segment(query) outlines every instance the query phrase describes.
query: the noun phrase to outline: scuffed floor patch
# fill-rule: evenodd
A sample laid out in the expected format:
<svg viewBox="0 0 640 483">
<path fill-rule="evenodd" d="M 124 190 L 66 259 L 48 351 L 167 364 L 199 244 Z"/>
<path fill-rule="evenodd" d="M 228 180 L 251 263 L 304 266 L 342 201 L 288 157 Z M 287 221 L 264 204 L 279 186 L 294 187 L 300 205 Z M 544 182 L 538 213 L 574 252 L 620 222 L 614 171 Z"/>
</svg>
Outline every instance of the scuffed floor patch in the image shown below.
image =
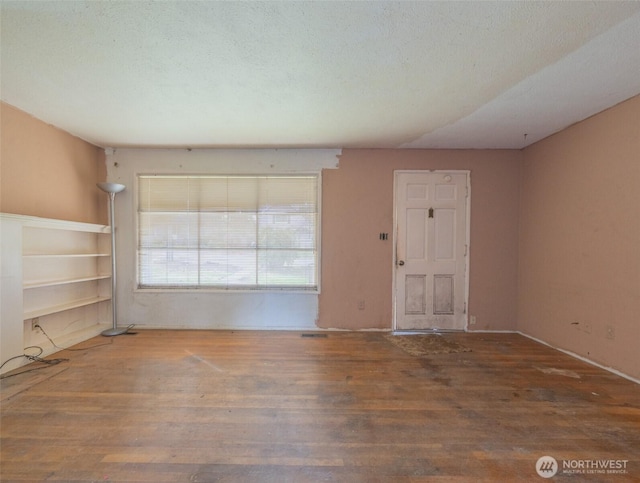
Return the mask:
<svg viewBox="0 0 640 483">
<path fill-rule="evenodd" d="M 543 368 L 535 366 L 535 370 L 536 369 L 546 374 L 555 375 L 560 375 L 577 379 L 580 379 L 580 375 L 573 371 L 569 370 L 553 368 Z"/>
</svg>

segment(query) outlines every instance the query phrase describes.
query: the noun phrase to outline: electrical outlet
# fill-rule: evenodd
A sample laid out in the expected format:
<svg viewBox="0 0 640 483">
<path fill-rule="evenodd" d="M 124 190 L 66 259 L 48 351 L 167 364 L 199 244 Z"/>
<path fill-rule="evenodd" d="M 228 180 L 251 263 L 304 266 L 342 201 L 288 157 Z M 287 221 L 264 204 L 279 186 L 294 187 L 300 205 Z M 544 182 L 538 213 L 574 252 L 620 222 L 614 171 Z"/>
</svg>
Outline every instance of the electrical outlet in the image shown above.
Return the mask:
<svg viewBox="0 0 640 483">
<path fill-rule="evenodd" d="M 606 328 L 606 338 L 611 340 L 615 339 L 615 330 L 613 326 L 609 325 L 607 325 Z"/>
<path fill-rule="evenodd" d="M 470 322 L 469 320 L 470 325 L 475 325 L 476 323 L 476 317 L 475 315 L 471 315 L 470 318 Z"/>
<path fill-rule="evenodd" d="M 32 331 L 36 331 L 39 329 L 35 326 L 39 325 L 39 318 L 37 317 L 32 319 L 31 324 Z"/>
<path fill-rule="evenodd" d="M 358 303 L 358 309 L 360 310 L 364 310 L 365 308 L 365 302 L 364 300 L 360 300 Z"/>
</svg>

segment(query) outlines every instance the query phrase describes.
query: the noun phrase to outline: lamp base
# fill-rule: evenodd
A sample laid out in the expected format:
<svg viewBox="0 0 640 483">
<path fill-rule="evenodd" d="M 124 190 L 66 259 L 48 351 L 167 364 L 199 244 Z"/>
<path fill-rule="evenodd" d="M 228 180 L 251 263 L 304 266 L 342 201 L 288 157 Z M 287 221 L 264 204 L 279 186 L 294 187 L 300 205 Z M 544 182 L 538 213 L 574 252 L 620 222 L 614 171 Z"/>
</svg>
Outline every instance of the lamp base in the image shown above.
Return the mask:
<svg viewBox="0 0 640 483">
<path fill-rule="evenodd" d="M 101 332 L 101 335 L 104 336 L 108 337 L 120 335 L 124 334 L 129 331 L 130 327 L 116 327 L 108 329 L 107 329 Z"/>
</svg>

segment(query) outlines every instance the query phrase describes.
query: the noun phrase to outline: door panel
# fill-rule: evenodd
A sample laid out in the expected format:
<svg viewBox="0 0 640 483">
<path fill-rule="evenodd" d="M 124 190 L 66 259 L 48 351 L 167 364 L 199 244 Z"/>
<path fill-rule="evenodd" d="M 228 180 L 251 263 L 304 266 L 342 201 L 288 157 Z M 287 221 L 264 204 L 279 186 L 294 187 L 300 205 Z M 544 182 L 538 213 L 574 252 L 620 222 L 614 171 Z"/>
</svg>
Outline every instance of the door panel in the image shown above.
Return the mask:
<svg viewBox="0 0 640 483">
<path fill-rule="evenodd" d="M 416 315 L 422 315 L 426 314 L 426 276 L 422 275 L 406 275 L 405 282 L 406 286 L 405 295 L 405 310 L 407 314 Z"/>
<path fill-rule="evenodd" d="M 466 293 L 467 195 L 468 172 L 397 172 L 395 205 L 396 221 L 396 240 L 394 320 L 394 329 L 399 330 L 426 329 L 448 329 L 461 330 L 466 327 Z"/>
<path fill-rule="evenodd" d="M 455 229 L 456 231 L 455 220 L 456 213 L 455 209 L 435 209 L 434 214 L 435 249 L 434 259 L 437 261 L 449 261 L 455 259 Z"/>
<path fill-rule="evenodd" d="M 426 250 L 427 222 L 426 214 L 424 209 L 408 209 L 406 219 L 406 229 L 407 233 L 406 240 L 406 258 L 409 260 L 423 260 L 426 256 Z"/>
<path fill-rule="evenodd" d="M 454 277 L 451 275 L 434 275 L 434 304 L 433 313 L 440 315 L 450 315 L 454 314 Z"/>
</svg>

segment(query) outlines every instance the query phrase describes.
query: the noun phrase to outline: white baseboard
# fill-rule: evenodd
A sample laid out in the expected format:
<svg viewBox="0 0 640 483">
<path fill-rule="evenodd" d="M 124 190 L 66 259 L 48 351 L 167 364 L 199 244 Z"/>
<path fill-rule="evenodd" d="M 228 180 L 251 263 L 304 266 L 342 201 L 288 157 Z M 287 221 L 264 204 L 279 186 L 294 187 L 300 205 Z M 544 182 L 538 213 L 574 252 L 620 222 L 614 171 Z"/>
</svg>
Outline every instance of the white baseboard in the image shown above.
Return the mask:
<svg viewBox="0 0 640 483">
<path fill-rule="evenodd" d="M 640 380 L 613 368 L 600 364 L 585 357 L 568 350 L 557 347 L 547 342 L 520 331 L 510 330 L 474 330 L 469 333 L 517 333 L 529 339 L 566 354 L 589 364 L 605 370 L 619 376 L 638 384 L 640 384 Z"/>
</svg>

